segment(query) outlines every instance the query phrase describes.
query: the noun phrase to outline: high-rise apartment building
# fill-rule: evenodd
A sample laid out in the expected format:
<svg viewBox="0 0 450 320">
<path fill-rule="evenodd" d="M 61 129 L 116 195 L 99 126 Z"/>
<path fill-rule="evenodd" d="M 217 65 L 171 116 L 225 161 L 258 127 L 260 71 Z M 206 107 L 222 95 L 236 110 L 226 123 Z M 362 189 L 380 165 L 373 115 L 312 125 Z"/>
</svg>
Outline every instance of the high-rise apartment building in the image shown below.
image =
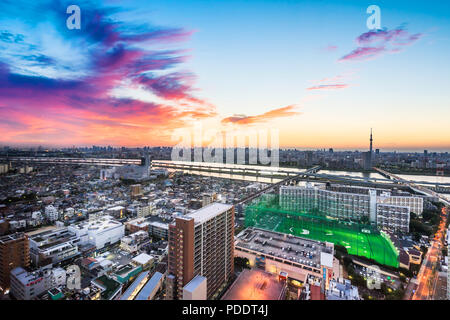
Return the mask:
<svg viewBox="0 0 450 320">
<path fill-rule="evenodd" d="M 311 213 L 315 212 L 335 218 L 342 219 L 359 220 L 366 215 L 368 219 L 370 215 L 370 195 L 329 191 L 315 187 L 308 183 L 305 187 L 298 187 L 282 186 L 280 189 L 280 205 L 283 210 L 294 211 L 307 212 Z"/>
<path fill-rule="evenodd" d="M 213 203 L 190 214 L 179 217 L 169 226 L 169 256 L 168 265 L 169 275 L 167 279 L 167 299 L 183 299 L 183 289 L 195 276 L 199 275 L 207 278 L 207 298 L 212 299 L 217 292 L 230 280 L 234 272 L 234 206 L 220 203 Z"/>
<path fill-rule="evenodd" d="M 10 274 L 13 269 L 17 267 L 29 267 L 30 261 L 29 246 L 28 237 L 23 233 L 16 233 L 16 234 L 0 237 L 0 289 L 4 291 L 8 290 L 10 286 Z"/>
</svg>

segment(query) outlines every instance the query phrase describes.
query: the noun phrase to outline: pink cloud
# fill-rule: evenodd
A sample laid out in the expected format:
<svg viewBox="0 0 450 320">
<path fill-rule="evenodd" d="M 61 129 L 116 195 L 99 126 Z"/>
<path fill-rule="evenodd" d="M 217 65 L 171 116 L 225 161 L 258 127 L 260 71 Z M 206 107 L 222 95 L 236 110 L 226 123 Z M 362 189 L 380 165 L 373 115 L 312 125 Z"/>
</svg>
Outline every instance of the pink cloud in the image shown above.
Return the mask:
<svg viewBox="0 0 450 320">
<path fill-rule="evenodd" d="M 370 31 L 362 34 L 356 38 L 356 42 L 359 46 L 351 52 L 345 55 L 338 60 L 339 62 L 348 61 L 360 61 L 373 59 L 387 53 L 395 53 L 401 51 L 395 47 L 402 46 L 408 46 L 413 44 L 423 37 L 423 34 L 419 33 L 415 34 L 411 34 L 402 27 L 391 30 L 384 29 L 382 30 Z"/>
<path fill-rule="evenodd" d="M 323 49 L 324 51 L 329 52 L 335 52 L 338 48 L 338 46 L 334 45 L 329 45 L 324 48 Z"/>
<path fill-rule="evenodd" d="M 293 116 L 301 114 L 301 113 L 295 110 L 297 106 L 293 105 L 275 109 L 259 115 L 253 116 L 240 115 L 236 115 L 222 119 L 222 124 L 232 123 L 242 125 L 246 125 L 264 122 L 270 120 L 276 119 L 276 118 Z"/>
<path fill-rule="evenodd" d="M 343 89 L 349 87 L 349 85 L 347 84 L 329 84 L 325 85 L 319 85 L 308 88 L 306 89 L 309 90 L 324 90 Z"/>
<path fill-rule="evenodd" d="M 382 53 L 386 51 L 385 47 L 358 47 L 348 54 L 339 59 L 339 61 L 360 60 L 366 60 L 381 55 Z"/>
</svg>

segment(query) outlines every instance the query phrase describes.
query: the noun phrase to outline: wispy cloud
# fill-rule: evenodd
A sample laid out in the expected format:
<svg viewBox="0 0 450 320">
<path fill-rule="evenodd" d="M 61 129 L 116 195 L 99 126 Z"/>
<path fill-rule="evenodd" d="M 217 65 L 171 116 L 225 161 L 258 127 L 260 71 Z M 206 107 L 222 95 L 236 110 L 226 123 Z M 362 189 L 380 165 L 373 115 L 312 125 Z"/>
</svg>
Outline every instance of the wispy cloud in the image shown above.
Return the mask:
<svg viewBox="0 0 450 320">
<path fill-rule="evenodd" d="M 333 52 L 337 51 L 338 47 L 339 46 L 333 45 L 329 45 L 325 47 L 322 50 L 326 52 Z"/>
<path fill-rule="evenodd" d="M 386 48 L 384 46 L 380 47 L 358 47 L 348 54 L 342 57 L 339 61 L 362 60 L 366 60 L 377 57 L 378 56 L 385 52 L 386 52 Z"/>
<path fill-rule="evenodd" d="M 401 51 L 400 47 L 410 46 L 423 37 L 423 33 L 411 34 L 406 30 L 404 25 L 392 30 L 385 29 L 367 32 L 362 34 L 355 39 L 358 47 L 353 50 L 339 59 L 340 62 L 347 61 L 361 61 L 373 59 L 384 54 L 395 53 Z"/>
<path fill-rule="evenodd" d="M 318 85 L 307 88 L 307 90 L 330 90 L 343 89 L 349 87 L 349 85 L 347 84 L 327 84 L 325 85 Z"/>
<path fill-rule="evenodd" d="M 233 123 L 231 124 L 245 125 L 254 124 L 264 122 L 278 118 L 284 117 L 288 117 L 297 115 L 302 114 L 296 110 L 297 106 L 293 105 L 275 109 L 262 114 L 253 116 L 241 115 L 236 115 L 222 119 L 223 124 Z"/>
</svg>

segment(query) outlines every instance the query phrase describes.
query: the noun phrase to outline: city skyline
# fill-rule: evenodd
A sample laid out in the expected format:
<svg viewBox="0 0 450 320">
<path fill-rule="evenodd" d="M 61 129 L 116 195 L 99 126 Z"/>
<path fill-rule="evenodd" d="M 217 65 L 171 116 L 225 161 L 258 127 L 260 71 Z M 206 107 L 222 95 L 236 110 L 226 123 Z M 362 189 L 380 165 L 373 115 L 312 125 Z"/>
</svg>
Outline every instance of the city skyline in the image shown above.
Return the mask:
<svg viewBox="0 0 450 320">
<path fill-rule="evenodd" d="M 378 3 L 382 14 L 381 31 L 367 30 L 367 6 L 357 1 L 338 6 L 330 2 L 287 1 L 282 4 L 272 1 L 215 3 L 207 6 L 200 1 L 179 2 L 171 1 L 133 1 L 126 5 L 113 1 L 79 1 L 82 17 L 80 30 L 67 30 L 66 1 L 46 1 L 36 4 L 24 0 L 13 5 L 9 1 L 0 4 L 1 38 L 0 95 L 3 115 L 0 125 L 1 145 L 61 147 L 96 145 L 129 146 L 172 146 L 177 143 L 170 138 L 175 129 L 190 129 L 197 121 L 207 128 L 222 130 L 279 129 L 280 148 L 355 150 L 367 150 L 368 128 L 374 127 L 374 149 L 408 152 L 415 151 L 445 152 L 450 150 L 450 136 L 447 129 L 449 80 L 445 73 L 449 63 L 446 57 L 449 47 L 450 23 L 444 18 L 449 4 L 434 1 L 428 6 L 414 2 Z"/>
<path fill-rule="evenodd" d="M 373 127 L 370 130 L 370 135 L 368 152 L 372 154 L 376 152 L 383 152 L 390 153 L 394 152 L 407 153 L 448 153 L 447 150 L 419 149 L 412 150 L 392 149 L 387 149 L 373 148 Z M 280 147 L 280 150 L 287 150 L 310 151 L 324 151 L 329 152 L 331 149 L 334 152 L 364 152 L 365 148 L 358 149 L 332 148 L 334 147 L 326 148 L 313 148 L 291 147 Z M 55 146 L 41 146 L 31 145 L 27 147 L 33 149 L 37 147 L 38 149 L 55 150 L 61 149 L 82 148 L 106 147 L 111 148 L 126 148 L 126 146 L 116 146 L 106 145 L 94 146 L 96 145 L 88 146 L 83 146 L 61 147 L 59 148 Z M 204 145 L 200 148 L 215 148 L 232 149 L 241 148 L 252 149 L 260 147 L 259 145 L 254 147 L 247 144 L 243 147 L 232 147 L 212 145 Z M 134 149 L 140 149 L 149 147 L 153 148 L 162 147 L 167 147 L 172 148 L 173 146 L 154 145 L 156 146 L 138 146 Z M 191 146 L 193 148 L 198 148 L 198 146 L 193 143 Z M 27 149 L 26 145 L 21 147 Z M 11 147 L 6 145 L 2 147 Z M 18 148 L 21 148 L 19 145 Z"/>
</svg>

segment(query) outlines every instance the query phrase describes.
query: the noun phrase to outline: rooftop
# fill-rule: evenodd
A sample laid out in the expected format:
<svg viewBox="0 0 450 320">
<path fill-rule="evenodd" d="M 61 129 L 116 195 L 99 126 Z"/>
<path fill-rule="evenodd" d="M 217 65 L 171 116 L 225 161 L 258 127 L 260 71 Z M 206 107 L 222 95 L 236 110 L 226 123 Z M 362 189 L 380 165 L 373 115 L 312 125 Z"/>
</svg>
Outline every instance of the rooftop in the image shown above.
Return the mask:
<svg viewBox="0 0 450 320">
<path fill-rule="evenodd" d="M 144 265 L 146 264 L 154 258 L 150 255 L 143 253 L 140 254 L 132 259 L 132 261 L 137 263 L 140 264 Z"/>
<path fill-rule="evenodd" d="M 9 243 L 7 242 L 23 239 L 25 235 L 24 233 L 17 233 L 13 234 L 0 237 L 0 244 Z"/>
<path fill-rule="evenodd" d="M 184 290 L 191 292 L 195 291 L 196 288 L 204 281 L 206 281 L 206 278 L 202 276 L 198 275 L 197 274 L 184 288 Z"/>
<path fill-rule="evenodd" d="M 331 268 L 332 266 L 333 244 L 298 237 L 287 234 L 280 233 L 257 228 L 248 228 L 238 235 L 237 241 L 235 247 L 254 251 L 282 259 L 317 268 L 323 265 L 329 266 L 331 258 Z"/>
<path fill-rule="evenodd" d="M 44 250 L 58 246 L 65 243 L 76 239 L 78 237 L 74 233 L 70 232 L 67 228 L 61 228 L 59 229 L 55 229 L 35 234 L 30 237 L 30 241 L 33 241 L 40 250 Z"/>
<path fill-rule="evenodd" d="M 104 215 L 97 219 L 88 221 L 85 221 L 69 226 L 80 230 L 86 229 L 91 230 L 95 230 L 100 231 L 105 230 L 116 227 L 122 225 L 122 224 L 114 219 L 110 216 L 108 215 Z"/>
<path fill-rule="evenodd" d="M 156 287 L 163 277 L 163 274 L 159 272 L 155 272 L 155 273 L 143 288 L 139 293 L 135 299 L 136 300 L 148 300 L 149 295 L 150 296 L 154 289 Z"/>
<path fill-rule="evenodd" d="M 105 275 L 102 275 L 102 276 L 93 280 L 93 283 L 103 288 L 103 290 L 101 294 L 102 299 L 107 300 L 108 300 L 114 296 L 115 294 L 122 286 L 119 282 Z"/>
<path fill-rule="evenodd" d="M 274 275 L 257 269 L 250 270 L 245 269 L 238 277 L 234 283 L 221 299 L 224 300 L 282 300 L 282 296 L 284 285 L 283 283 L 278 281 Z"/>
<path fill-rule="evenodd" d="M 195 223 L 202 223 L 212 218 L 217 215 L 222 213 L 232 208 L 233 207 L 232 205 L 215 202 L 215 203 L 210 204 L 196 211 L 185 216 L 183 217 L 190 218 L 194 218 Z"/>
<path fill-rule="evenodd" d="M 147 272 L 142 272 L 136 279 L 128 288 L 124 293 L 120 299 L 121 300 L 128 300 L 133 293 L 144 280 L 145 282 L 145 280 L 149 274 L 148 270 Z"/>
</svg>

